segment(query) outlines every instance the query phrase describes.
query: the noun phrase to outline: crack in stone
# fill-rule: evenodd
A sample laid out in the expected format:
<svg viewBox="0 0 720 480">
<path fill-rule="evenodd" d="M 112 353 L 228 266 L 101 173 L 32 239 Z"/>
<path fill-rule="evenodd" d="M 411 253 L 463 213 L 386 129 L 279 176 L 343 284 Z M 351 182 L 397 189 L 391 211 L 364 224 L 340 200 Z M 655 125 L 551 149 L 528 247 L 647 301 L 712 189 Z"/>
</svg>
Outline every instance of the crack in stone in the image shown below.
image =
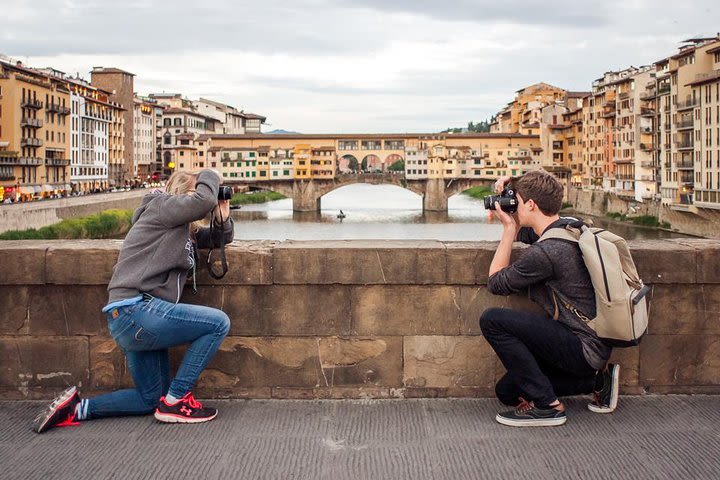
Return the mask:
<svg viewBox="0 0 720 480">
<path fill-rule="evenodd" d="M 326 375 L 324 371 L 323 363 L 322 359 L 320 341 L 320 340 L 319 336 L 316 340 L 318 351 L 319 367 L 320 365 L 321 372 L 325 381 L 325 387 L 330 386 Z"/>
<path fill-rule="evenodd" d="M 379 251 L 376 251 L 376 253 L 379 265 L 383 280 L 383 283 L 387 283 L 387 281 L 384 272 L 383 266 L 380 258 Z"/>
</svg>

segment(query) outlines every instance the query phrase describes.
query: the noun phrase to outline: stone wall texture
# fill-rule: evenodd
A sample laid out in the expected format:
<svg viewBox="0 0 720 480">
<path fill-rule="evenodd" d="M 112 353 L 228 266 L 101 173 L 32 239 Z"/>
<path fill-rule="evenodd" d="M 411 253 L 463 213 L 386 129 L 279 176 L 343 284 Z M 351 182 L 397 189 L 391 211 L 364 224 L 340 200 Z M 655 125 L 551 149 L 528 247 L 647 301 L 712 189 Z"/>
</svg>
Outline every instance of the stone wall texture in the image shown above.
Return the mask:
<svg viewBox="0 0 720 480">
<path fill-rule="evenodd" d="M 232 320 L 231 332 L 198 383 L 198 396 L 224 398 L 388 398 L 490 396 L 504 369 L 480 332 L 478 318 L 490 306 L 538 309 L 522 296 L 498 297 L 486 290 L 487 271 L 497 243 L 453 243 L 430 241 L 343 241 L 289 242 L 235 242 L 227 248 L 230 271 L 222 281 L 213 281 L 204 271 L 198 276 L 199 293 L 186 292 L 183 301 L 222 308 Z M 133 385 L 123 355 L 108 334 L 107 321 L 100 311 L 107 299 L 106 288 L 122 242 L 120 240 L 0 242 L 0 390 L 6 398 L 48 398 L 66 385 L 78 384 L 86 395 Z M 639 347 L 615 350 L 614 359 L 622 364 L 622 391 L 627 394 L 660 393 L 720 393 L 720 240 L 634 241 L 632 251 L 642 277 L 651 286 L 649 331 Z M 180 346 L 170 353 L 175 367 L 185 350 Z"/>
</svg>

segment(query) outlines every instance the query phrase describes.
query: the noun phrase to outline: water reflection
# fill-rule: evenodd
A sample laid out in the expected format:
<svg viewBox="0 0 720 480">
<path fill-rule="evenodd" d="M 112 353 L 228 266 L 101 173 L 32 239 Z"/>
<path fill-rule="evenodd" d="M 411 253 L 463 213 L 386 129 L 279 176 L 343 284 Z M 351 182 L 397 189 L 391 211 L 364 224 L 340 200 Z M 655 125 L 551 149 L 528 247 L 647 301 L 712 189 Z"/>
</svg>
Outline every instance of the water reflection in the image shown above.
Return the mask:
<svg viewBox="0 0 720 480">
<path fill-rule="evenodd" d="M 236 238 L 245 240 L 266 239 L 272 240 L 369 239 L 421 239 L 451 241 L 466 241 L 499 240 L 502 230 L 500 223 L 489 219 L 481 201 L 464 195 L 455 195 L 449 199 L 447 212 L 422 212 L 422 199 L 418 195 L 396 186 L 382 185 L 355 184 L 338 189 L 324 196 L 321 201 L 322 212 L 293 212 L 291 199 L 287 199 L 261 204 L 247 205 L 238 210 L 233 210 L 232 215 L 236 223 Z M 636 227 L 627 224 L 609 223 L 604 219 L 596 219 L 596 223 L 628 239 L 643 238 L 664 238 L 680 236 L 669 232 Z M 341 209 L 346 218 L 337 218 Z"/>
</svg>

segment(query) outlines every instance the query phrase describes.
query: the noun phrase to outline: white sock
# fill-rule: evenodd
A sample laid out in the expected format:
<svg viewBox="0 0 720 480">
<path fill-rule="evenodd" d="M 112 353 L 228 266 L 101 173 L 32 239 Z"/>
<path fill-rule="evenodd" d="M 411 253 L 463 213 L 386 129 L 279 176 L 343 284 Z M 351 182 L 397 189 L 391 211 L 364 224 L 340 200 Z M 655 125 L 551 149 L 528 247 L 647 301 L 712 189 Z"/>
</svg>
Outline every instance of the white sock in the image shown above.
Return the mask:
<svg viewBox="0 0 720 480">
<path fill-rule="evenodd" d="M 179 399 L 173 396 L 169 393 L 165 396 L 165 402 L 170 405 L 172 405 L 176 404 L 179 400 Z"/>
</svg>

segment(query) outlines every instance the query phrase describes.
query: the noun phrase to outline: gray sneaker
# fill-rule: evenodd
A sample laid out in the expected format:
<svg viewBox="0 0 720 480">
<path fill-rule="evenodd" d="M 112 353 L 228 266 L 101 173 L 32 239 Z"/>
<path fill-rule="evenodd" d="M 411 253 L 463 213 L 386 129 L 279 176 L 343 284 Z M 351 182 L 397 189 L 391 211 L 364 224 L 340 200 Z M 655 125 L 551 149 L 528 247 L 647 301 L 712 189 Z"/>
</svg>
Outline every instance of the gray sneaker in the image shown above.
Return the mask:
<svg viewBox="0 0 720 480">
<path fill-rule="evenodd" d="M 558 406 L 547 409 L 536 408 L 533 402 L 528 402 L 523 400 L 516 408 L 515 410 L 498 413 L 496 417 L 497 422 L 508 426 L 523 427 L 546 426 L 558 426 L 564 424 L 567 419 L 564 406 L 561 402 Z"/>
<path fill-rule="evenodd" d="M 601 390 L 593 392 L 593 401 L 588 405 L 588 409 L 593 412 L 602 414 L 611 413 L 617 408 L 619 393 L 619 379 L 620 365 L 608 363 L 604 370 L 600 373 L 603 377 L 603 386 Z"/>
</svg>

